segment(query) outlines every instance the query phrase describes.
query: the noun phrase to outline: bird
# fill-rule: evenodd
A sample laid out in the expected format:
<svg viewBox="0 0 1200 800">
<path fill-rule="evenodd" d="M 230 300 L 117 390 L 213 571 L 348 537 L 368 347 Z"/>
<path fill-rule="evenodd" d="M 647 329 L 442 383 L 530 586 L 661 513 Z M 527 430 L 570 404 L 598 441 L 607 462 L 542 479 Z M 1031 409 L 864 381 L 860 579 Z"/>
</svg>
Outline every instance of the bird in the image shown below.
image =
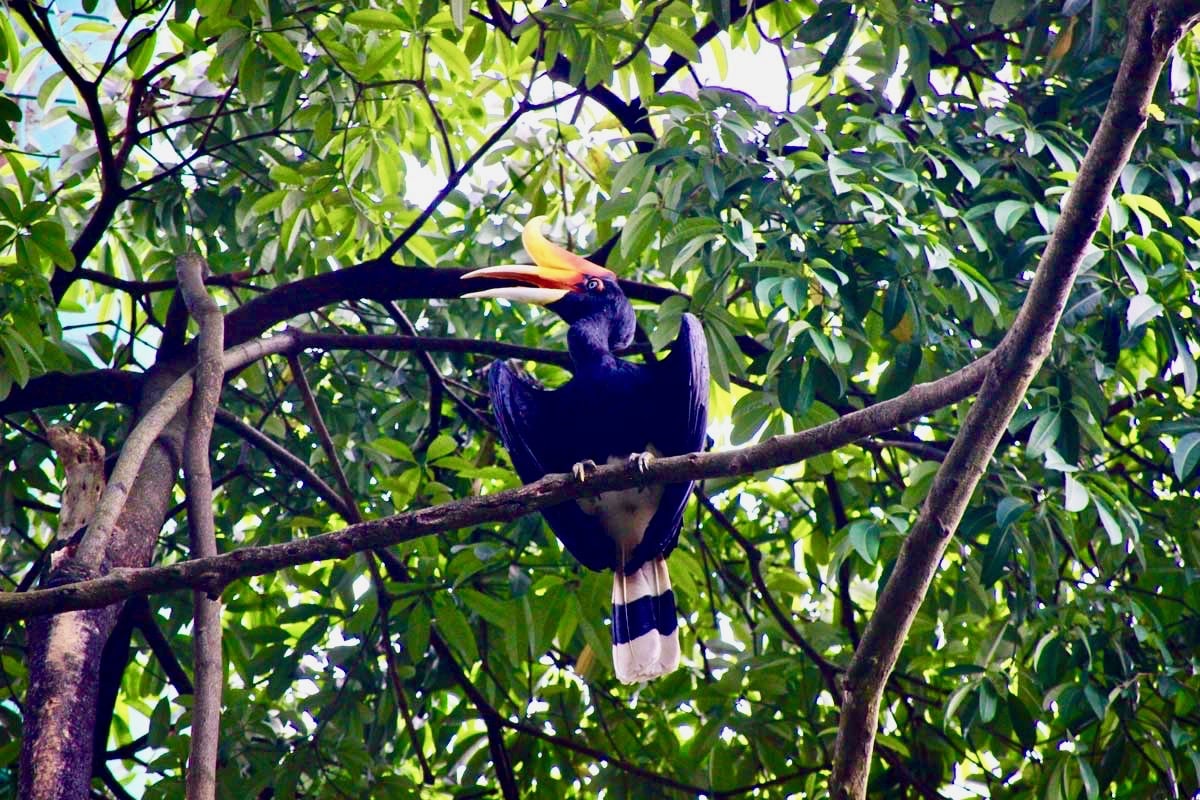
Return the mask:
<svg viewBox="0 0 1200 800">
<path fill-rule="evenodd" d="M 497 279 L 524 284 L 465 293 L 464 298 L 495 298 L 542 305 L 568 323 L 567 341 L 572 377 L 558 389 L 548 389 L 502 360 L 492 364 L 488 371 L 489 392 L 502 441 L 520 478 L 527 484 L 551 473 L 570 473 L 585 482 L 597 465 L 633 462 L 643 472 L 653 458 L 701 451 L 706 441 L 709 371 L 704 331 L 694 314 L 683 313 L 678 334 L 665 358 L 636 363 L 615 355 L 632 343 L 636 328 L 635 313 L 614 272 L 548 241 L 542 233 L 544 217 L 534 217 L 523 227 L 522 244 L 535 264 L 485 267 L 466 273 L 462 279 Z M 543 517 L 569 553 L 590 571 L 614 571 L 611 632 L 614 672 L 623 684 L 641 683 L 676 670 L 680 662 L 677 611 L 666 562 L 677 543 L 692 482 L 640 486 L 567 501 L 542 510 Z"/>
</svg>

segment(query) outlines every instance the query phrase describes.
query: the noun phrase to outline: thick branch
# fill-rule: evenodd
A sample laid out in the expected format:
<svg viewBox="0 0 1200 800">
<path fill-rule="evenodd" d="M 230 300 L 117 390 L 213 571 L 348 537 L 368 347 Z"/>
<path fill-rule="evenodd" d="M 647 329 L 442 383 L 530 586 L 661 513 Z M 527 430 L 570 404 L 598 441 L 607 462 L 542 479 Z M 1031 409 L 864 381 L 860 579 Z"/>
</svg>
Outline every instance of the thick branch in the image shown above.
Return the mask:
<svg viewBox="0 0 1200 800">
<path fill-rule="evenodd" d="M 375 259 L 351 267 L 292 282 L 257 297 L 226 315 L 226 346 L 233 347 L 259 335 L 280 323 L 329 305 L 356 299 L 366 299 L 380 302 L 409 299 L 456 299 L 469 289 L 460 279 L 468 270 L 447 268 L 402 267 L 384 259 Z M 620 287 L 629 298 L 658 302 L 678 293 L 671 289 L 623 279 Z"/>
<path fill-rule="evenodd" d="M 1146 120 L 1149 102 L 1160 71 L 1176 42 L 1200 15 L 1198 0 L 1139 0 L 1129 9 L 1128 40 L 1112 95 L 1015 323 L 997 349 L 977 399 L 936 476 L 920 516 L 902 546 L 897 562 L 848 669 L 830 784 L 832 798 L 865 798 L 882 692 L 942 556 L 1010 418 L 1050 350 L 1054 333 L 1086 248 L 1096 231 L 1115 183 Z"/>
<path fill-rule="evenodd" d="M 198 586 L 214 593 L 237 578 L 269 573 L 283 567 L 348 556 L 360 552 L 454 529 L 491 522 L 512 520 L 566 500 L 646 483 L 675 482 L 748 474 L 794 463 L 903 424 L 976 392 L 993 358 L 989 355 L 938 381 L 915 386 L 905 394 L 852 413 L 824 425 L 792 435 L 775 437 L 752 447 L 715 453 L 697 453 L 654 460 L 642 476 L 634 465 L 603 466 L 583 485 L 568 475 L 550 475 L 530 485 L 493 495 L 474 497 L 348 527 L 342 530 L 298 541 L 238 550 L 224 555 L 156 568 L 115 570 L 102 578 L 22 594 L 0 593 L 0 621 L 72 609 L 102 606 L 130 596 Z M 256 343 L 259 355 L 284 350 L 291 341 L 287 333 Z M 225 355 L 226 369 L 246 362 L 246 353 L 240 348 Z"/>
<path fill-rule="evenodd" d="M 23 388 L 15 388 L 5 400 L 0 400 L 0 413 L 11 413 L 79 403 L 99 403 L 108 402 L 132 405 L 137 402 L 146 377 L 137 373 L 114 369 L 101 369 L 78 373 L 51 372 L 32 378 Z"/>
</svg>

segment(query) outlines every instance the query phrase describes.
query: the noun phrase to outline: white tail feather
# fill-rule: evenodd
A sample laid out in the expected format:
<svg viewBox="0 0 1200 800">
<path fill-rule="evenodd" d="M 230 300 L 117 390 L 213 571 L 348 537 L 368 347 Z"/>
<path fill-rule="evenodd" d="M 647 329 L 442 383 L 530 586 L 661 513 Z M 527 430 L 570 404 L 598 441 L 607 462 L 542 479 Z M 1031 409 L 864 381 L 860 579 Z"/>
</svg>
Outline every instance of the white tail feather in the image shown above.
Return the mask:
<svg viewBox="0 0 1200 800">
<path fill-rule="evenodd" d="M 675 605 L 665 559 L 657 557 L 629 575 L 614 572 L 613 601 L 613 662 L 617 677 L 624 683 L 644 682 L 675 670 L 681 661 Z"/>
</svg>

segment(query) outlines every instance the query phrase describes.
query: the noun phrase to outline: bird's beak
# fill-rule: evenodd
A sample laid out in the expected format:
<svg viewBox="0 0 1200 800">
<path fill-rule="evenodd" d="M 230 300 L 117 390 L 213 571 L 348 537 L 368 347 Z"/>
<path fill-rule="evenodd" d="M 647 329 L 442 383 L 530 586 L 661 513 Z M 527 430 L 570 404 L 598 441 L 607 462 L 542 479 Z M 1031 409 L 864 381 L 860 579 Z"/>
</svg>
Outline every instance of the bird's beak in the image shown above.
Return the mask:
<svg viewBox="0 0 1200 800">
<path fill-rule="evenodd" d="M 481 268 L 462 275 L 463 279 L 476 278 L 488 278 L 518 281 L 532 286 L 503 287 L 467 293 L 461 296 L 467 298 L 498 298 L 527 303 L 546 305 L 562 299 L 569 292 L 580 292 L 587 277 L 615 278 L 615 273 L 588 261 L 548 241 L 541 232 L 544 217 L 536 217 L 528 221 L 522 232 L 522 244 L 537 266 L 509 265 Z"/>
</svg>

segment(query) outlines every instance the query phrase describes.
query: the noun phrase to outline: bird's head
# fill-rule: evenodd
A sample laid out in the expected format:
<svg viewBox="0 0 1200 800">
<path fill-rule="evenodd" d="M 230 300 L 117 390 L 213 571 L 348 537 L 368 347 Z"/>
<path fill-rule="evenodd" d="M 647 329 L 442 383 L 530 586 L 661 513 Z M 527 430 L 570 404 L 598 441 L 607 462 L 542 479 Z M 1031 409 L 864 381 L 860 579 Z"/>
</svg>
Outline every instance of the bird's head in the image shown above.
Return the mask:
<svg viewBox="0 0 1200 800">
<path fill-rule="evenodd" d="M 522 244 L 536 265 L 510 265 L 481 268 L 463 275 L 463 279 L 487 278 L 517 281 L 527 285 L 502 287 L 463 294 L 467 298 L 497 298 L 544 305 L 572 325 L 588 319 L 606 320 L 609 325 L 608 345 L 614 350 L 628 346 L 632 341 L 636 323 L 631 305 L 619 286 L 615 273 L 551 243 L 542 235 L 543 216 L 530 219 L 523 229 Z"/>
</svg>

